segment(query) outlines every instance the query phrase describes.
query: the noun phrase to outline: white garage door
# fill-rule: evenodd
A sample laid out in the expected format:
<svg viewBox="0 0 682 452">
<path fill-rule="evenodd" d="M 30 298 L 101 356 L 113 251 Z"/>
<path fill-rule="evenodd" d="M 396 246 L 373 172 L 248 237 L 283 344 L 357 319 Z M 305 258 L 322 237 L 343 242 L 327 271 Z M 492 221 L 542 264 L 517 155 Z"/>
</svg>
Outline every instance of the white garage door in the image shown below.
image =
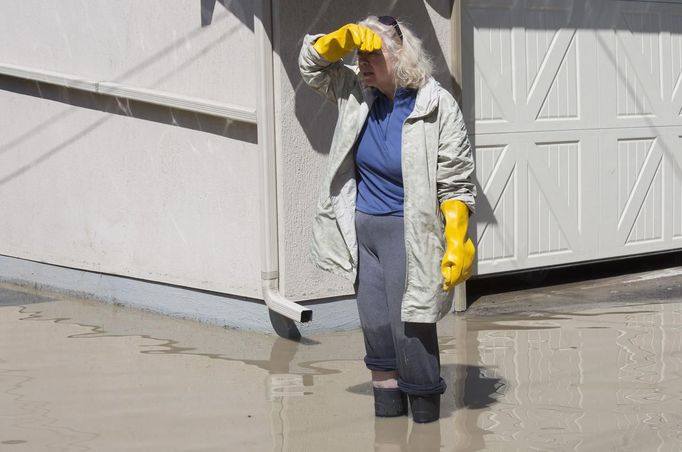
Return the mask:
<svg viewBox="0 0 682 452">
<path fill-rule="evenodd" d="M 476 147 L 477 178 L 479 184 L 478 213 L 473 217 L 478 245 L 478 274 L 484 274 L 682 248 L 682 3 L 598 0 L 474 0 L 463 3 L 462 22 L 463 46 L 463 96 L 465 116 Z"/>
</svg>

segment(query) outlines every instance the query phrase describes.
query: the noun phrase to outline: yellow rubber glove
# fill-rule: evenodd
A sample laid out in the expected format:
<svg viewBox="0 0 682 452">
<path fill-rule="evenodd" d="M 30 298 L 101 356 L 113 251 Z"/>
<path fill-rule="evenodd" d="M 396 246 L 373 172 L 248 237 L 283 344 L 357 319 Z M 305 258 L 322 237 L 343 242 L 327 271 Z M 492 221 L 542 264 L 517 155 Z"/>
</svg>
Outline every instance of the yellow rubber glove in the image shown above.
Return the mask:
<svg viewBox="0 0 682 452">
<path fill-rule="evenodd" d="M 441 205 L 441 210 L 445 219 L 445 231 L 446 249 L 441 264 L 441 271 L 444 279 L 443 286 L 443 291 L 448 291 L 453 287 L 469 278 L 473 261 L 475 254 L 475 248 L 472 242 L 468 236 L 468 227 L 469 209 L 462 201 L 456 200 L 446 200 Z"/>
<path fill-rule="evenodd" d="M 363 52 L 373 52 L 380 49 L 382 44 L 381 39 L 376 33 L 367 27 L 353 23 L 349 23 L 333 32 L 318 38 L 313 47 L 320 55 L 328 61 L 333 62 L 337 61 L 356 48 Z"/>
</svg>

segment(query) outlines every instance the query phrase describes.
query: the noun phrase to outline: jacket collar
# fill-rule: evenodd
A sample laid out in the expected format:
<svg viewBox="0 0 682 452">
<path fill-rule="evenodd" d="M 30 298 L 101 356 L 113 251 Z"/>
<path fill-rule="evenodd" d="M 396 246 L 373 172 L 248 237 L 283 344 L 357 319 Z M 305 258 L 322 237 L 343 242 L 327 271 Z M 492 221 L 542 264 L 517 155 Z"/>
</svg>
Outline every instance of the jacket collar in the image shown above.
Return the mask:
<svg viewBox="0 0 682 452">
<path fill-rule="evenodd" d="M 424 85 L 418 90 L 414 108 L 409 117 L 412 118 L 423 117 L 432 113 L 438 105 L 438 92 L 439 84 L 433 77 L 429 77 Z"/>
<path fill-rule="evenodd" d="M 440 85 L 433 77 L 429 77 L 426 82 L 417 92 L 414 109 L 408 118 L 417 118 L 426 116 L 433 112 L 438 104 L 438 89 Z M 370 109 L 377 96 L 374 89 L 367 87 L 363 89 L 363 96 L 365 101 Z"/>
</svg>

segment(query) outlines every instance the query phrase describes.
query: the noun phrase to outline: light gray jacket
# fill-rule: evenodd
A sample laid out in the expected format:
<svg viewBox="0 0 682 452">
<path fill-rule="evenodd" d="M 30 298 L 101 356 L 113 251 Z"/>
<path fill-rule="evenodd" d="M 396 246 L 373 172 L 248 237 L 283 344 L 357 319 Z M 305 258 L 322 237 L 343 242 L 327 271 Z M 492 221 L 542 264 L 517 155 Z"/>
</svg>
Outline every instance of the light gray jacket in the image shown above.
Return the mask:
<svg viewBox="0 0 682 452">
<path fill-rule="evenodd" d="M 445 247 L 444 224 L 439 204 L 448 199 L 461 199 L 473 212 L 475 187 L 471 180 L 474 166 L 470 144 L 461 112 L 454 98 L 431 77 L 418 91 L 413 111 L 404 122 L 402 137 L 402 168 L 404 191 L 404 221 L 407 264 L 406 285 L 402 302 L 402 322 L 434 323 L 450 311 L 452 304 L 452 291 L 443 293 L 440 266 Z M 375 97 L 373 89 L 363 88 L 357 76 L 357 69 L 339 62 L 331 63 L 322 58 L 311 45 L 322 35 L 306 35 L 299 57 L 300 71 L 305 82 L 338 106 L 338 117 L 328 158 L 328 164 L 313 226 L 312 259 L 319 268 L 355 281 L 358 257 L 355 223 L 356 189 L 356 172 L 353 149 Z"/>
</svg>

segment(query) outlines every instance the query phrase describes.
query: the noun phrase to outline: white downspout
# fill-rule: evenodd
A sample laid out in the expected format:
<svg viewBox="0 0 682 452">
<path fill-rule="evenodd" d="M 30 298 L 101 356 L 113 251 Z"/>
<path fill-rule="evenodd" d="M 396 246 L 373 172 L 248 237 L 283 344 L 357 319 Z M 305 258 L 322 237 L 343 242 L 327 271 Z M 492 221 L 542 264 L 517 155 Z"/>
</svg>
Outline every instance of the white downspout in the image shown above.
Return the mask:
<svg viewBox="0 0 682 452">
<path fill-rule="evenodd" d="M 282 296 L 279 292 L 279 257 L 277 211 L 276 158 L 275 135 L 274 88 L 274 77 L 272 41 L 272 9 L 271 0 L 260 0 L 257 4 L 254 19 L 254 31 L 256 40 L 257 66 L 259 81 L 257 88 L 258 103 L 257 108 L 257 122 L 259 150 L 260 200 L 261 273 L 263 296 L 269 309 L 289 319 L 299 322 L 308 322 L 312 320 L 312 310 L 304 307 Z"/>
</svg>

